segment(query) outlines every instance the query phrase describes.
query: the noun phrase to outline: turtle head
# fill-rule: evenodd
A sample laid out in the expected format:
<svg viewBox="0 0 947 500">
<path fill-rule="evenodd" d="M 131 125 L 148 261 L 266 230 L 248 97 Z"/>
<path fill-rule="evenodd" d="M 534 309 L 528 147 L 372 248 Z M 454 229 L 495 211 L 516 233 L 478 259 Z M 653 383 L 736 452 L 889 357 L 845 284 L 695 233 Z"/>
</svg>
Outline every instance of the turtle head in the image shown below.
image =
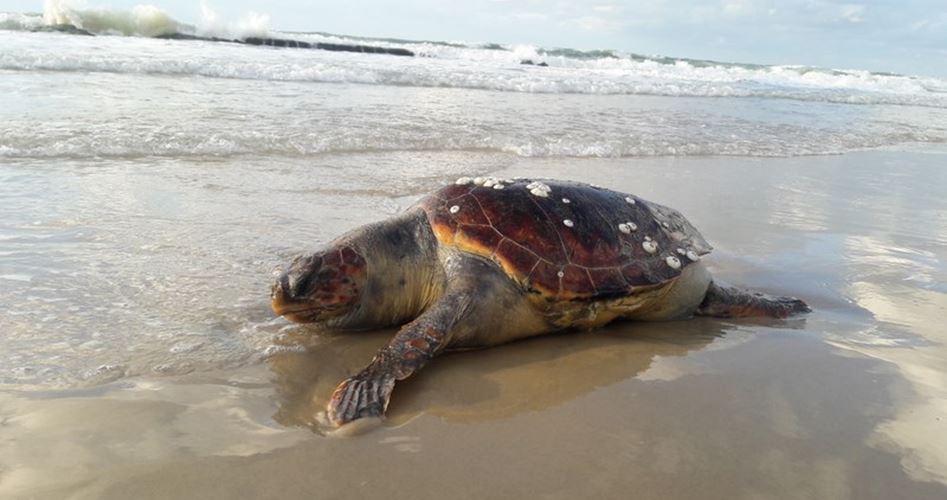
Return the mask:
<svg viewBox="0 0 947 500">
<path fill-rule="evenodd" d="M 303 323 L 328 323 L 335 319 L 345 317 L 358 309 L 360 294 L 366 279 L 366 260 L 354 247 L 344 244 L 340 244 L 314 254 L 297 256 L 281 274 L 272 287 L 271 300 L 272 308 L 276 314 L 281 315 L 294 322 Z"/>
</svg>

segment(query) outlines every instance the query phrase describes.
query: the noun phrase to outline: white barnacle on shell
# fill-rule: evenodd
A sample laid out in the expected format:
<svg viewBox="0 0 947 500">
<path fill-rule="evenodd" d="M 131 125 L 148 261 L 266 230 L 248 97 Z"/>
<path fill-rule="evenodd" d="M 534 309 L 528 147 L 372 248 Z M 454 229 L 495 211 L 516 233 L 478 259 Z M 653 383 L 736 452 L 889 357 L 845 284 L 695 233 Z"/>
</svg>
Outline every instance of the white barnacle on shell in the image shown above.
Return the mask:
<svg viewBox="0 0 947 500">
<path fill-rule="evenodd" d="M 460 208 L 458 205 L 454 205 L 449 208 L 449 212 L 452 214 L 455 214 L 459 212 Z"/>
<path fill-rule="evenodd" d="M 626 224 L 632 232 L 637 231 L 638 227 L 634 222 L 629 222 L 626 222 Z"/>
<path fill-rule="evenodd" d="M 491 178 L 488 179 L 483 182 L 483 187 L 492 187 L 497 184 L 496 183 L 495 179 Z"/>
<path fill-rule="evenodd" d="M 629 196 L 625 197 L 625 200 L 628 204 L 635 205 L 636 203 L 635 199 Z"/>
<path fill-rule="evenodd" d="M 692 261 L 697 261 L 701 258 L 700 257 L 694 250 L 688 250 L 686 253 L 687 258 Z"/>
<path fill-rule="evenodd" d="M 652 238 L 650 236 L 646 236 L 644 237 L 645 241 L 652 241 Z"/>
<path fill-rule="evenodd" d="M 570 204 L 571 202 L 571 200 L 567 198 L 562 198 L 562 202 L 565 204 Z"/>
<path fill-rule="evenodd" d="M 656 252 L 658 248 L 658 246 L 656 242 L 649 240 L 642 242 L 642 246 L 645 251 L 652 254 Z"/>
<path fill-rule="evenodd" d="M 670 268 L 674 269 L 679 269 L 681 266 L 681 261 L 676 257 L 672 255 L 667 257 L 666 257 L 665 261 Z"/>
<path fill-rule="evenodd" d="M 568 227 L 573 227 L 574 225 L 573 221 L 569 219 L 564 219 L 563 222 L 564 225 Z"/>
<path fill-rule="evenodd" d="M 684 249 L 680 248 L 678 248 L 677 247 L 676 252 L 681 255 L 685 255 L 687 253 Z"/>
<path fill-rule="evenodd" d="M 473 179 L 473 183 L 476 185 L 483 185 L 486 180 L 482 177 L 477 177 Z"/>
<path fill-rule="evenodd" d="M 547 184 L 537 181 L 527 184 L 526 188 L 530 190 L 540 190 L 544 191 L 548 193 L 551 192 L 551 188 Z"/>
<path fill-rule="evenodd" d="M 459 177 L 455 182 L 455 184 L 460 185 L 466 185 L 471 183 L 472 179 L 469 177 Z"/>
<path fill-rule="evenodd" d="M 493 188 L 497 190 L 501 190 L 505 188 L 505 185 L 501 183 L 496 183 L 498 184 L 493 185 Z"/>
<path fill-rule="evenodd" d="M 631 232 L 631 228 L 629 227 L 627 223 L 620 223 L 618 226 L 620 231 L 625 234 L 630 234 Z"/>
<path fill-rule="evenodd" d="M 548 197 L 548 191 L 543 190 L 539 188 L 532 188 L 529 192 L 535 196 L 546 198 Z"/>
<path fill-rule="evenodd" d="M 564 277 L 564 272 L 560 270 L 560 271 L 557 272 L 557 276 L 560 278 Z"/>
</svg>

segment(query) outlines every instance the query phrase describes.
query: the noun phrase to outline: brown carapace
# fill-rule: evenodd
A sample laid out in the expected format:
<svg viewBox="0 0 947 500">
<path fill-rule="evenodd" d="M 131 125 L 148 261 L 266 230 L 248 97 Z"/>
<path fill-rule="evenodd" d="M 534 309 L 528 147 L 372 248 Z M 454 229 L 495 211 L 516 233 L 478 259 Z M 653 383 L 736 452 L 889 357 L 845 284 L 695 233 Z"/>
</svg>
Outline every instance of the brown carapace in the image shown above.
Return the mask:
<svg viewBox="0 0 947 500">
<path fill-rule="evenodd" d="M 761 316 L 779 318 L 810 310 L 803 301 L 790 297 L 774 297 L 716 284 L 700 259 L 712 249 L 700 234 L 678 211 L 631 195 L 585 184 L 547 180 L 463 178 L 429 195 L 397 217 L 352 231 L 310 256 L 297 258 L 272 287 L 273 310 L 293 321 L 319 322 L 338 329 L 362 329 L 405 324 L 364 369 L 339 384 L 327 407 L 328 421 L 338 426 L 360 418 L 383 416 L 396 381 L 409 377 L 444 350 L 459 347 L 482 347 L 565 329 L 590 329 L 616 319 L 665 320 L 700 315 L 723 317 Z"/>
<path fill-rule="evenodd" d="M 561 300 L 594 300 L 626 295 L 638 288 L 654 286 L 679 276 L 685 268 L 710 251 L 711 247 L 688 221 L 675 210 L 622 193 L 577 183 L 519 180 L 506 181 L 489 179 L 478 185 L 461 178 L 462 183 L 446 186 L 420 202 L 440 243 L 496 261 L 510 277 L 532 292 L 549 295 Z"/>
</svg>

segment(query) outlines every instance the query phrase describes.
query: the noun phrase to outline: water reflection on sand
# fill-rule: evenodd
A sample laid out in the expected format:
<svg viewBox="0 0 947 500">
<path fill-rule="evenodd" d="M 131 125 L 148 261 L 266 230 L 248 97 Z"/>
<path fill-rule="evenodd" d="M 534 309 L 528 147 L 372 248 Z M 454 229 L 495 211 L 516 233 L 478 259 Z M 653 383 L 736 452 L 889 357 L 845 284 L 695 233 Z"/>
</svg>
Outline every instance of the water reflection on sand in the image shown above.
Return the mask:
<svg viewBox="0 0 947 500">
<path fill-rule="evenodd" d="M 714 321 L 699 319 L 671 324 L 618 324 L 597 332 L 574 332 L 536 338 L 492 349 L 459 351 L 444 355 L 418 376 L 399 384 L 388 411 L 388 425 L 400 425 L 423 413 L 439 417 L 448 422 L 470 422 L 504 418 L 557 406 L 593 391 L 635 377 L 645 380 L 670 380 L 684 375 L 694 367 L 676 365 L 668 360 L 706 347 L 723 336 L 724 326 Z M 275 419 L 287 425 L 320 426 L 316 417 L 339 381 L 361 368 L 390 337 L 394 331 L 329 337 L 328 341 L 308 348 L 307 352 L 284 352 L 270 357 L 267 362 L 274 374 L 280 398 L 280 408 Z"/>
</svg>

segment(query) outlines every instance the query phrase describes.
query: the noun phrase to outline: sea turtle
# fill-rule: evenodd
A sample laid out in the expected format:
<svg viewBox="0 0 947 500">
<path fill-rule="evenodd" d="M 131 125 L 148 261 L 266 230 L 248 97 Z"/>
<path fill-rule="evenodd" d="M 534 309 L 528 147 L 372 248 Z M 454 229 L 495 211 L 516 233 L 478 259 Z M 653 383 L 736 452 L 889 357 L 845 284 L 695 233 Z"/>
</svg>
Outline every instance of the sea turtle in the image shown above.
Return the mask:
<svg viewBox="0 0 947 500">
<path fill-rule="evenodd" d="M 662 320 L 701 315 L 724 317 L 755 316 L 783 317 L 810 309 L 802 300 L 753 293 L 715 283 L 700 259 L 712 249 L 694 227 L 676 210 L 624 193 L 580 183 L 548 180 L 480 178 L 463 177 L 427 196 L 399 216 L 350 231 L 314 254 L 297 257 L 272 286 L 272 310 L 292 321 L 321 323 L 335 329 L 366 329 L 407 323 L 363 370 L 339 384 L 326 408 L 329 420 L 336 426 L 367 416 L 383 417 L 395 382 L 409 377 L 446 348 L 489 346 L 564 329 L 590 329 L 617 319 Z"/>
</svg>

